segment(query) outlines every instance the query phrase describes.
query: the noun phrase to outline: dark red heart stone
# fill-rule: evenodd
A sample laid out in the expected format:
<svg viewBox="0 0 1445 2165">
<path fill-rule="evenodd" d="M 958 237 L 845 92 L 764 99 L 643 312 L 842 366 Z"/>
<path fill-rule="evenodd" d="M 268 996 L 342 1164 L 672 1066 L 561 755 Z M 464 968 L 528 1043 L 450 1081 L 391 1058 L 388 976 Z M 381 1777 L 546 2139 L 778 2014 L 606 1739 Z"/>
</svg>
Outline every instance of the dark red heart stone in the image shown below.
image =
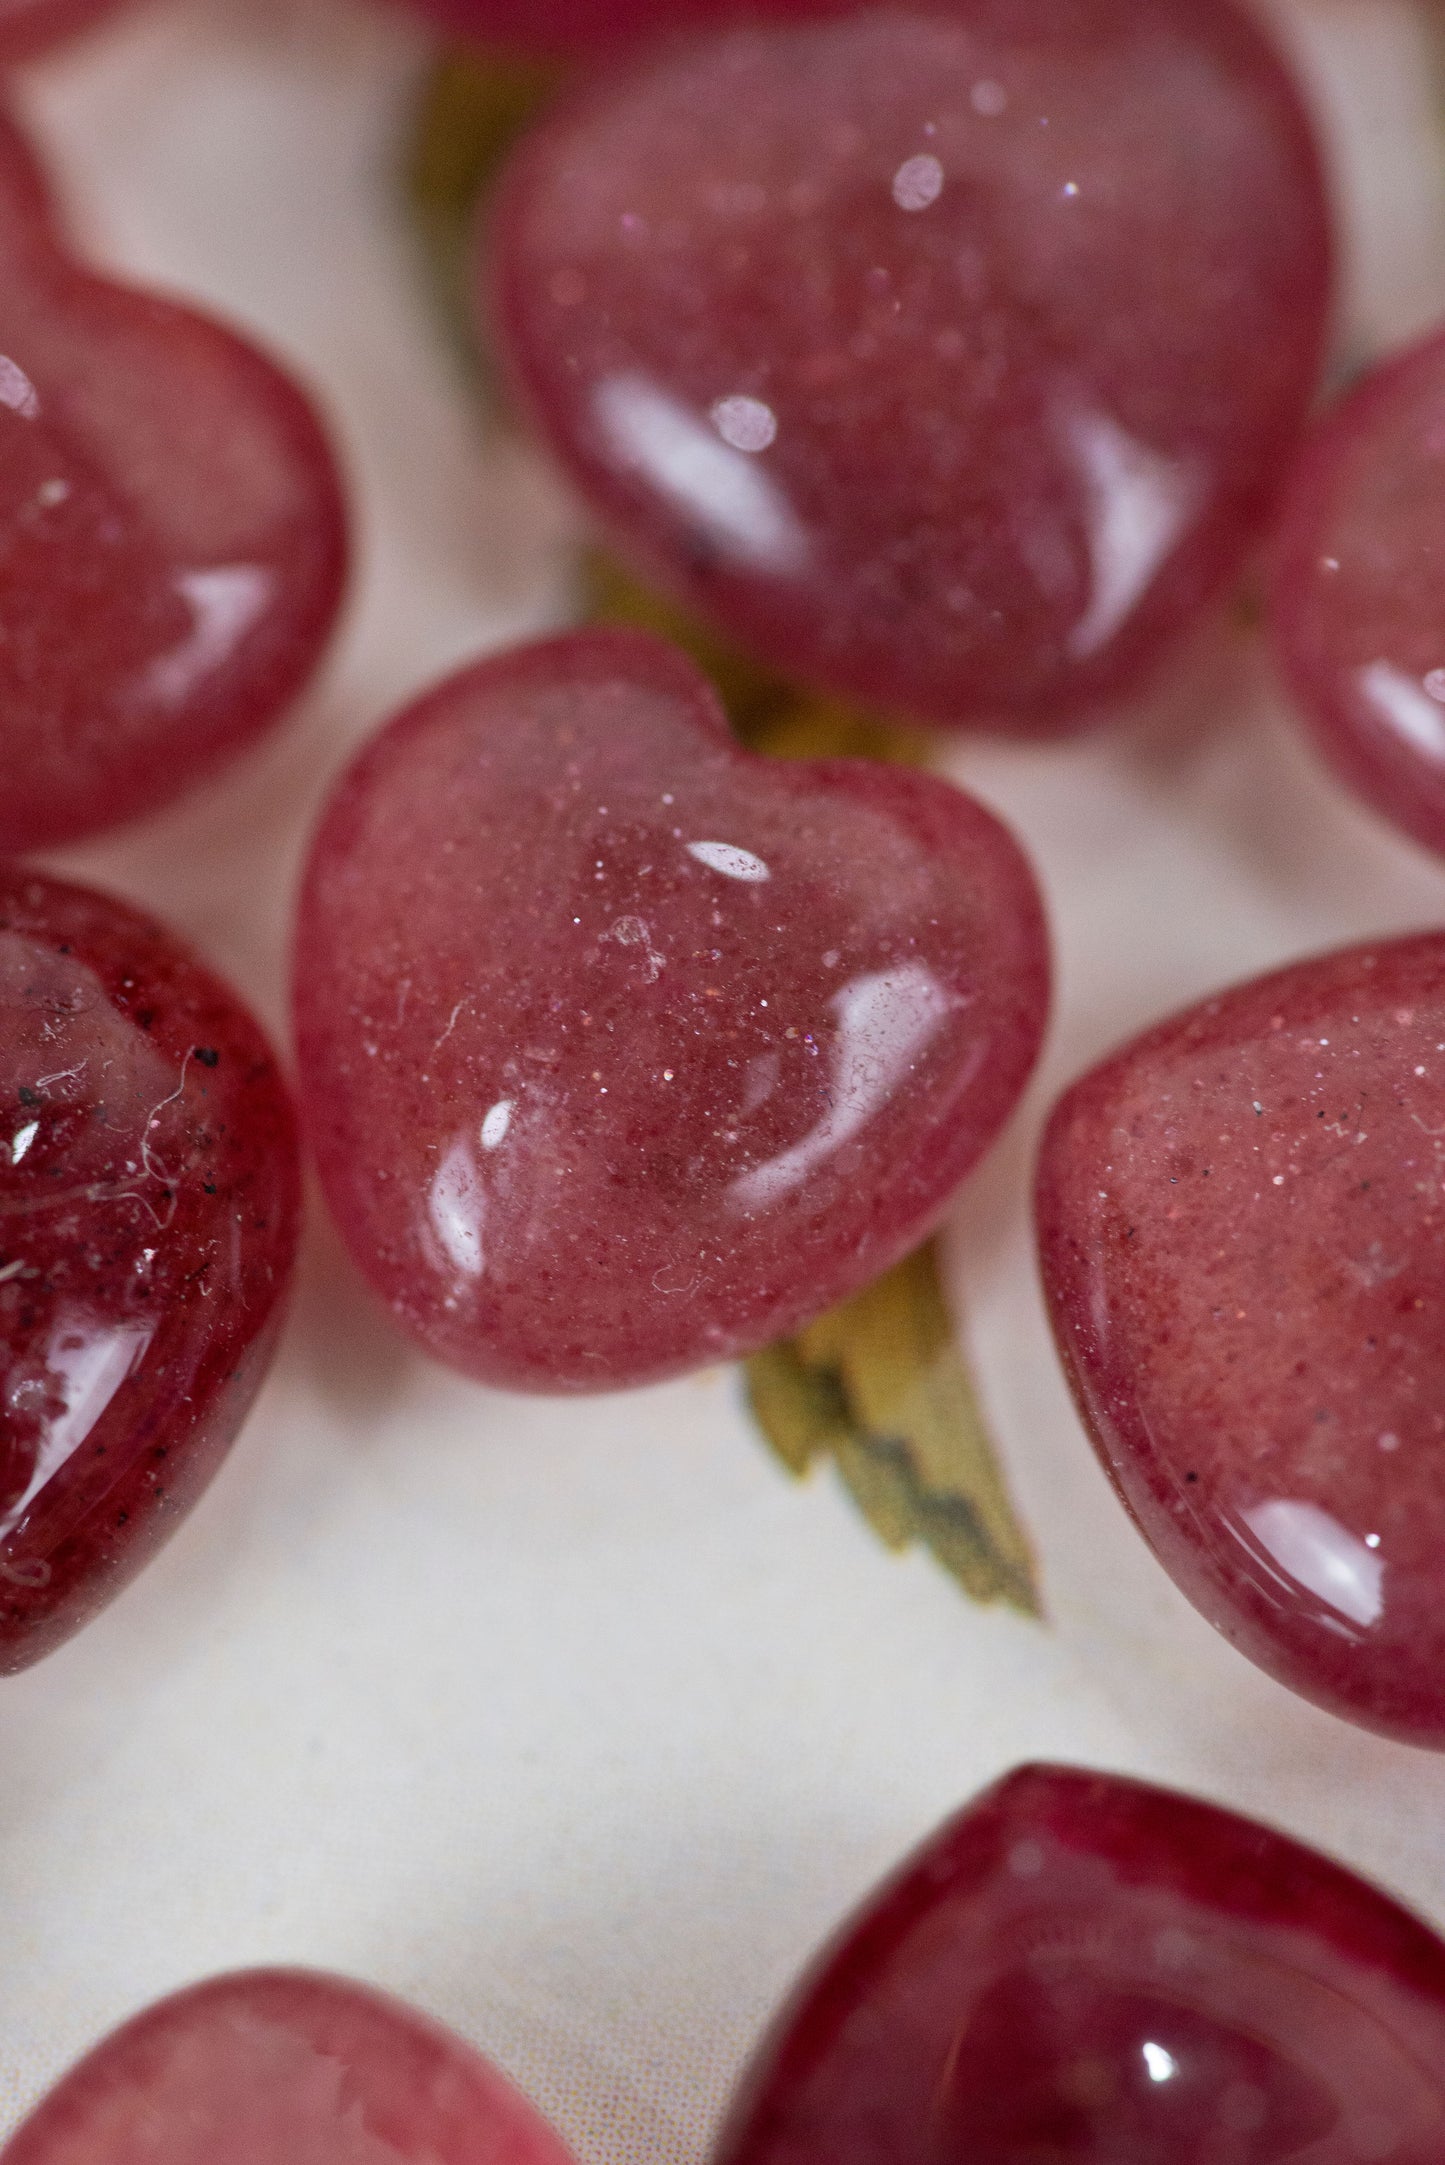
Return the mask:
<svg viewBox="0 0 1445 2165">
<path fill-rule="evenodd" d="M 1282 2165 L 1435 2165 L 1445 2154 L 1445 1948 L 1422 1924 L 1348 1872 L 1287 1838 L 1224 1811 L 1134 1781 L 1038 1766 L 1015 1773 L 942 1828 L 864 1907 L 804 1982 L 755 2059 L 715 2154 L 714 2165 Z"/>
<path fill-rule="evenodd" d="M 207 1485 L 250 1408 L 274 1345 L 297 1240 L 300 1175 L 290 1098 L 259 1028 L 234 997 L 166 932 L 115 899 L 0 867 L 0 1674 L 30 1666 L 81 1627 L 145 1565 Z"/>
</svg>

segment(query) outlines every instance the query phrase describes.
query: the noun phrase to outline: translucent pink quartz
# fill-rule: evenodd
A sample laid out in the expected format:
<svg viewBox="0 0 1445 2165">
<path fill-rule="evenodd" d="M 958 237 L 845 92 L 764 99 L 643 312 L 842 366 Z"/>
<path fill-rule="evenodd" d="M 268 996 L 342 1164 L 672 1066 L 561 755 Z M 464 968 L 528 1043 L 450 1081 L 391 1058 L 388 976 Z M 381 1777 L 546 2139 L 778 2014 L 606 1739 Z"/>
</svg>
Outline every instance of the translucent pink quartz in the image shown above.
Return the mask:
<svg viewBox="0 0 1445 2165">
<path fill-rule="evenodd" d="M 0 66 L 22 61 L 121 10 L 130 0 L 0 0 Z"/>
<path fill-rule="evenodd" d="M 1329 246 L 1317 159 L 1293 89 L 1261 33 L 1226 0 L 961 0 L 957 6 L 862 9 L 836 21 L 728 33 L 640 55 L 563 102 L 522 146 L 485 233 L 487 310 L 522 398 L 616 544 L 647 572 L 783 671 L 864 701 L 947 724 L 986 722 L 1023 733 L 1058 730 L 1137 686 L 1242 566 L 1306 411 L 1318 372 L 1329 294 Z"/>
<path fill-rule="evenodd" d="M 1438 2165 L 1445 2152 L 1445 1946 L 1419 1922 L 1341 1867 L 1260 1825 L 1177 1795 L 1108 1776 L 1037 1766 L 1015 1773 L 938 1831 L 864 1907 L 809 1975 L 753 2063 L 713 2165 Z"/>
<path fill-rule="evenodd" d="M 299 1173 L 291 1102 L 260 1030 L 238 1001 L 165 931 L 111 898 L 0 866 L 0 1675 L 30 1666 L 82 1626 L 145 1565 L 210 1481 L 250 1407 L 274 1346 L 297 1241 Z"/>
<path fill-rule="evenodd" d="M 0 852 L 47 846 L 123 821 L 164 803 L 217 769 L 277 722 L 313 673 L 338 612 L 346 563 L 346 513 L 332 456 L 310 403 L 290 379 L 246 341 L 190 308 L 103 279 L 77 265 L 58 236 L 43 180 L 11 123 L 0 114 L 0 761 Z"/>
<path fill-rule="evenodd" d="M 510 654 L 457 675 L 385 729 L 346 775 L 323 817 L 306 878 L 298 933 L 296 1006 L 305 1112 L 329 1202 L 353 1255 L 405 1327 L 438 1357 L 494 1384 L 578 1391 L 638 1383 L 756 1348 L 861 1286 L 925 1236 L 1013 1106 L 1037 1054 L 1048 999 L 1046 937 L 1035 883 L 1014 841 L 985 810 L 938 778 L 860 762 L 770 763 L 735 746 L 712 688 L 677 650 L 637 635 L 588 633 Z"/>
<path fill-rule="evenodd" d="M 343 1979 L 303 1972 L 259 1971 L 222 1977 L 160 2002 L 105 2040 L 62 2081 L 0 2152 L 0 2165 L 573 2165 L 569 2151 L 525 2099 L 464 2042 L 400 2003 Z"/>
<path fill-rule="evenodd" d="M 1284 508 L 1272 593 L 1274 638 L 1285 675 L 1327 758 L 1357 794 L 1429 848 L 1445 852 L 1445 409 L 1445 335 L 1438 335 L 1374 371 L 1318 425 L 1297 465 Z"/>
<path fill-rule="evenodd" d="M 1327 1709 L 1410 1742 L 1445 1749 L 1445 933 L 1328 955 L 1244 985 L 1164 1023 L 1084 1076 L 1056 1108 L 1042 1151 L 1038 1197 L 1042 1266 L 1058 1342 L 1085 1420 L 1108 1471 L 1148 1541 L 1186 1593 L 1242 1652 Z"/>
</svg>

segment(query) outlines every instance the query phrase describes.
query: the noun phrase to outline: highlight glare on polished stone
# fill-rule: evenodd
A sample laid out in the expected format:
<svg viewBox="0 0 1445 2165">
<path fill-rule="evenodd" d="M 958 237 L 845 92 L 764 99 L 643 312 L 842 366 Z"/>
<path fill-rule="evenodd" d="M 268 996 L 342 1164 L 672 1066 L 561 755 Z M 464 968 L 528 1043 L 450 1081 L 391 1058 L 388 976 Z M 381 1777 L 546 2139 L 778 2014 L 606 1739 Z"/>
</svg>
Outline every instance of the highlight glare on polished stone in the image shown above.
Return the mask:
<svg viewBox="0 0 1445 2165">
<path fill-rule="evenodd" d="M 98 276 L 74 261 L 56 225 L 45 182 L 13 124 L 0 112 L 0 751 L 0 853 L 54 845 L 154 810 L 221 767 L 276 723 L 313 674 L 340 607 L 347 558 L 346 513 L 334 460 L 310 402 L 292 380 L 246 340 L 195 310 Z"/>
<path fill-rule="evenodd" d="M 1429 934 L 1314 959 L 1232 989 L 1163 1023 L 1083 1076 L 1056 1108 L 1042 1150 L 1037 1193 L 1041 1262 L 1056 1335 L 1082 1414 L 1109 1474 L 1150 1545 L 1190 1599 L 1240 1650 L 1284 1682 L 1337 1714 L 1411 1742 L 1445 1749 L 1445 1091 L 1445 934 Z"/>
<path fill-rule="evenodd" d="M 324 815 L 307 872 L 297 939 L 297 1025 L 306 1118 L 329 1202 L 353 1256 L 406 1328 L 438 1357 L 491 1382 L 536 1389 L 601 1389 L 649 1380 L 754 1349 L 862 1286 L 926 1236 L 1011 1109 L 1036 1058 L 1049 996 L 1046 937 L 1037 890 L 1017 846 L 990 814 L 939 778 L 881 764 L 767 762 L 735 745 L 713 689 L 679 651 L 634 633 L 587 633 L 502 656 L 454 677 L 381 732 L 344 778 Z"/>
<path fill-rule="evenodd" d="M 250 1408 L 273 1348 L 298 1236 L 299 1176 L 294 1120 L 285 1086 L 259 1029 L 237 1000 L 163 930 L 111 897 L 0 867 L 0 1675 L 30 1666 L 81 1627 L 145 1565 L 205 1488 Z"/>
<path fill-rule="evenodd" d="M 1170 2165 L 1434 2165 L 1445 2153 L 1445 1948 L 1426 1927 L 1347 1871 L 1271 1830 L 1207 1805 L 1128 1780 L 1037 1766 L 1011 1775 L 936 1833 L 846 1926 L 784 2011 L 746 2076 L 713 2165 Z"/>
<path fill-rule="evenodd" d="M 465 2042 L 398 2001 L 341 1978 L 299 1971 L 258 1971 L 221 1977 L 159 2002 L 106 2039 L 72 2070 L 0 2151 L 0 2165 L 574 2165 L 569 2151 L 523 2096 Z"/>
<path fill-rule="evenodd" d="M 1278 488 L 1318 375 L 1330 293 L 1328 220 L 1316 155 L 1294 90 L 1271 46 L 1230 0 L 929 0 L 646 49 L 562 101 L 522 144 L 482 233 L 484 309 L 522 398 L 619 549 L 738 641 L 786 672 L 881 707 L 941 722 L 1052 732 L 1137 688 L 1238 571 Z"/>
</svg>

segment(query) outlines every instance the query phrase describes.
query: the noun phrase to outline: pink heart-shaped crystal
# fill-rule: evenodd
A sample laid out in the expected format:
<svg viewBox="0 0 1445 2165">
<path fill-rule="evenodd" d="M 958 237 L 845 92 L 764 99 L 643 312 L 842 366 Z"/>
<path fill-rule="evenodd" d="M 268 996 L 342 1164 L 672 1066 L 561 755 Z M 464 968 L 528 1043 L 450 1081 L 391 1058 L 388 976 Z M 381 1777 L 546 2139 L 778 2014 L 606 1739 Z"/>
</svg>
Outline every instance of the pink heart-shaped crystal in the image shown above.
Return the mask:
<svg viewBox="0 0 1445 2165">
<path fill-rule="evenodd" d="M 54 844 L 152 810 L 219 768 L 277 722 L 313 673 L 338 612 L 346 565 L 346 513 L 334 460 L 307 396 L 250 343 L 194 309 L 102 278 L 75 262 L 55 226 L 44 180 L 10 121 L 0 114 L 0 757 L 0 853 Z"/>
<path fill-rule="evenodd" d="M 487 314 L 524 400 L 619 547 L 776 668 L 868 702 L 942 721 L 1048 732 L 1133 689 L 1241 567 L 1278 485 L 1317 380 L 1330 288 L 1327 214 L 1317 161 L 1297 98 L 1275 52 L 1230 0 L 927 0 L 904 8 L 863 7 L 826 21 L 729 32 L 641 53 L 565 100 L 520 148 L 487 231 Z"/>
<path fill-rule="evenodd" d="M 106 2039 L 67 2075 L 0 2152 L 0 2165 L 574 2165 L 569 2150 L 526 2100 L 471 2047 L 403 2004 L 347 1980 L 307 1972 L 257 1971 L 218 1978 L 158 2003 Z"/>
<path fill-rule="evenodd" d="M 381 732 L 338 786 L 313 847 L 298 924 L 296 1006 L 305 1114 L 328 1199 L 355 1258 L 406 1327 L 438 1356 L 490 1381 L 526 1388 L 599 1389 L 647 1380 L 754 1349 L 860 1287 L 927 1234 L 1014 1104 L 1037 1054 L 1048 998 L 1046 939 L 1038 893 L 1016 843 L 986 811 L 940 778 L 874 763 L 765 761 L 737 747 L 713 689 L 679 651 L 635 634 L 589 633 L 504 655 L 454 677 Z"/>
</svg>

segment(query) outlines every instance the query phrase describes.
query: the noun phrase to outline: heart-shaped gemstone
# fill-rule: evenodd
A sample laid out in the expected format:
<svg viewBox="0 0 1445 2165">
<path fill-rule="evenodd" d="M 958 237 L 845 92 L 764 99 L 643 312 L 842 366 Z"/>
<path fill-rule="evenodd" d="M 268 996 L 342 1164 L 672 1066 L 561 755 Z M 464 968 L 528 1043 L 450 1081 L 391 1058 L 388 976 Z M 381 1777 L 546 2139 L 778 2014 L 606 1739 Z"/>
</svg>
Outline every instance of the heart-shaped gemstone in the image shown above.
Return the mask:
<svg viewBox="0 0 1445 2165">
<path fill-rule="evenodd" d="M 800 1988 L 748 2074 L 713 2165 L 1285 2165 L 1436 2165 L 1445 2152 L 1445 1948 L 1423 1925 L 1347 1871 L 1282 1836 L 1227 1812 L 1128 1780 L 1038 1766 L 1014 1774 L 941 1829 L 863 1908 Z"/>
<path fill-rule="evenodd" d="M 648 50 L 566 100 L 521 147 L 488 230 L 485 309 L 525 403 L 621 549 L 746 646 L 780 668 L 846 695 L 941 722 L 1051 731 L 1134 688 L 1242 565 L 1313 395 L 1331 284 L 1326 211 L 1316 157 L 1292 84 L 1258 29 L 1227 0 L 923 0 Z"/>
<path fill-rule="evenodd" d="M 156 1552 L 209 1481 L 251 1406 L 275 1341 L 297 1241 L 300 1175 L 290 1098 L 259 1028 L 237 1000 L 167 933 L 116 900 L 13 869 L 0 872 L 0 1675 L 32 1664 L 89 1620 Z"/>
<path fill-rule="evenodd" d="M 440 1358 L 489 1381 L 526 1388 L 599 1389 L 647 1380 L 756 1348 L 864 1284 L 926 1235 L 1013 1105 L 1037 1055 L 1047 1004 L 1047 943 L 1037 891 L 1018 847 L 987 811 L 936 777 L 862 762 L 768 762 L 737 748 L 712 688 L 679 651 L 639 635 L 589 632 L 485 661 L 426 696 L 366 748 L 330 801 L 313 848 L 298 926 L 296 1005 L 305 1112 L 328 1198 L 352 1254 L 405 1326 Z"/>
<path fill-rule="evenodd" d="M 1325 754 L 1350 787 L 1408 833 L 1435 851 L 1445 851 L 1445 594 L 1438 569 L 1445 549 L 1445 337 L 1437 334 L 1371 372 L 1317 425 L 1293 471 L 1281 519 L 1272 592 L 1272 630 L 1283 669 Z"/>
<path fill-rule="evenodd" d="M 1038 1204 L 1042 1267 L 1060 1349 L 1091 1437 L 1134 1519 L 1182 1589 L 1240 1650 L 1294 1688 L 1335 1712 L 1416 1743 L 1445 1746 L 1445 1091 L 1445 935 L 1432 934 L 1321 957 L 1240 986 L 1163 1023 L 1076 1082 L 1055 1111 L 1041 1154 Z"/>
<path fill-rule="evenodd" d="M 50 216 L 45 184 L 12 124 L 0 115 L 0 759 L 0 853 L 54 844 L 149 811 L 216 770 L 278 721 L 313 673 L 338 612 L 346 564 L 346 515 L 335 463 L 310 402 L 285 373 L 247 341 L 191 308 L 96 276 L 72 259 Z"/>
<path fill-rule="evenodd" d="M 528 2102 L 471 2047 L 407 2006 L 348 1980 L 306 1972 L 260 1971 L 221 1977 L 168 1998 L 139 2015 L 96 2047 L 39 2106 L 0 2154 L 0 2165 L 574 2165 L 568 2149 Z"/>
</svg>

